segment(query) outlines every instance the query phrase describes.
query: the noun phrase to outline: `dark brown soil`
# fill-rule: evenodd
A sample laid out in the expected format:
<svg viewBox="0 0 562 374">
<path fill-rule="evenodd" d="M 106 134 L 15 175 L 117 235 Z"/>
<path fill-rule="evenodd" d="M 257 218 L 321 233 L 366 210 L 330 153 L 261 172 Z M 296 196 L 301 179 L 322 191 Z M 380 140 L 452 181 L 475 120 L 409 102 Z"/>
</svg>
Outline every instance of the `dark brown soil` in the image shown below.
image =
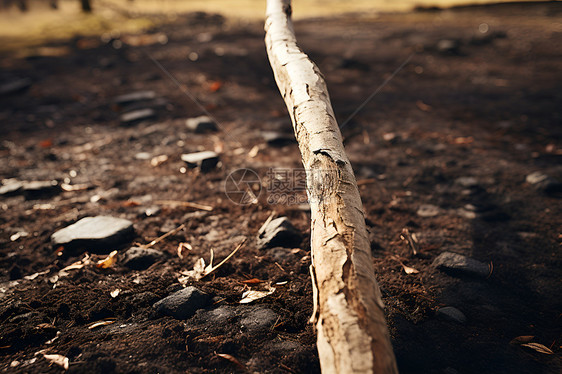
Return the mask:
<svg viewBox="0 0 562 374">
<path fill-rule="evenodd" d="M 69 372 L 89 373 L 262 372 L 319 373 L 314 331 L 308 323 L 312 308 L 309 273 L 309 212 L 296 204 L 268 204 L 267 178 L 270 168 L 301 168 L 297 145 L 268 146 L 259 132 L 267 130 L 292 131 L 269 67 L 260 24 L 235 25 L 215 15 L 188 15 L 149 33 L 166 33 L 168 42 L 134 46 L 85 38 L 52 44 L 71 48 L 71 54 L 56 57 L 32 56 L 22 61 L 3 55 L 0 82 L 29 77 L 33 82 L 29 90 L 1 97 L 0 178 L 25 181 L 54 180 L 87 188 L 47 195 L 25 194 L 1 197 L 0 236 L 0 371 L 20 373 L 61 372 L 38 352 L 67 356 L 70 362 Z M 360 182 L 377 274 L 383 293 L 396 356 L 402 373 L 559 373 L 561 369 L 561 202 L 556 183 L 562 175 L 561 79 L 562 33 L 557 2 L 547 6 L 472 8 L 455 11 L 386 15 L 374 19 L 352 16 L 298 22 L 295 27 L 301 46 L 317 62 L 327 81 L 340 124 L 414 52 L 412 59 L 342 130 L 348 153 Z M 130 270 L 118 263 L 107 270 L 88 265 L 54 281 L 59 270 L 90 253 L 94 262 L 106 256 L 86 249 L 72 251 L 51 246 L 50 235 L 83 217 L 98 215 L 121 217 L 134 221 L 137 243 L 144 244 L 182 224 L 187 228 L 153 246 L 166 254 L 147 270 Z M 158 315 L 151 305 L 182 287 L 178 281 L 180 270 L 190 270 L 199 258 L 209 261 L 211 248 L 219 262 L 245 237 L 249 238 L 243 248 L 213 275 L 187 283 L 213 295 L 215 303 L 185 321 Z M 256 232 L 271 213 L 288 216 L 305 237 L 295 251 L 261 250 L 256 247 Z M 154 90 L 166 103 L 155 108 L 157 118 L 125 126 L 118 119 L 124 108 L 110 103 L 115 96 L 140 90 Z M 238 167 L 257 171 L 265 185 L 257 205 L 235 205 L 224 193 L 225 176 Z M 459 277 L 433 268 L 431 262 L 443 251 L 458 252 L 494 266 L 487 279 Z M 204 112 L 154 64 L 155 58 L 219 121 L 221 130 L 213 135 L 188 133 L 183 121 Z M 219 150 L 222 164 L 208 174 L 183 168 L 180 154 L 201 150 Z M 246 289 L 265 290 L 271 283 L 276 289 L 274 294 L 246 306 L 238 303 Z M 455 306 L 468 317 L 465 324 L 442 320 L 434 314 L 442 306 Z M 539 171 L 549 176 L 554 184 L 545 191 L 526 182 L 526 175 Z M 158 202 L 162 200 L 188 201 L 212 206 L 210 213 Z M 552 351 L 551 355 L 509 341 L 522 335 Z M 404 228 L 417 235 L 420 253 L 416 256 L 400 235 Z M 134 156 L 140 152 L 169 158 L 158 166 Z M 422 217 L 416 213 L 423 203 L 440 208 L 434 217 Z M 184 241 L 194 248 L 181 260 L 175 250 Z M 111 325 L 88 329 L 92 322 L 114 319 Z M 162 210 L 147 217 L 146 208 L 158 205 Z M 420 271 L 406 275 L 401 264 Z M 255 158 L 248 154 L 256 144 L 260 148 Z M 473 177 L 472 183 L 458 183 L 460 177 Z M 123 251 L 134 242 L 108 250 Z M 23 277 L 47 271 L 32 280 Z M 262 283 L 244 282 L 257 277 Z M 121 289 L 115 299 L 109 293 Z"/>
</svg>

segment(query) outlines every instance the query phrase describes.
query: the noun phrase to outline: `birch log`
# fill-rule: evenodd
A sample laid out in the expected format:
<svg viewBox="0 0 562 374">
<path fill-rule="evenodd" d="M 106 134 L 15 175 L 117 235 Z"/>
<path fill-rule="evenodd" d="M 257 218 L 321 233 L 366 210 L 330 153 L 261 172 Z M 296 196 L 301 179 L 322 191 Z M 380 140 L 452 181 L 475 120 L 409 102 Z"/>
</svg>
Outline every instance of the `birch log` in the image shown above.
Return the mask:
<svg viewBox="0 0 562 374">
<path fill-rule="evenodd" d="M 307 191 L 311 207 L 312 220 L 311 237 L 312 262 L 311 271 L 314 293 L 314 314 L 311 320 L 315 324 L 317 332 L 317 344 L 322 373 L 394 373 L 398 372 L 384 316 L 384 307 L 374 273 L 363 209 L 355 177 L 343 146 L 341 134 L 338 127 L 324 80 L 316 65 L 297 46 L 291 19 L 291 0 L 268 0 L 265 25 L 267 53 L 279 88 L 289 111 L 307 175 Z"/>
</svg>

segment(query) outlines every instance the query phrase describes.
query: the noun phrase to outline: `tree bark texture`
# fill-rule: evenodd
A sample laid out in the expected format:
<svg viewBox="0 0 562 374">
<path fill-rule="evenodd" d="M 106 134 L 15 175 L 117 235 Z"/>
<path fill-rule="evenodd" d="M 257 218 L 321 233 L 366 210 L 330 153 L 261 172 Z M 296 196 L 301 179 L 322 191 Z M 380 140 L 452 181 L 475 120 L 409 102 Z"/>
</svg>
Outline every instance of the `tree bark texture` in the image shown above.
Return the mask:
<svg viewBox="0 0 562 374">
<path fill-rule="evenodd" d="M 316 324 L 317 344 L 322 373 L 397 373 L 397 367 L 384 316 L 384 307 L 378 285 L 375 279 L 363 208 L 354 174 L 343 146 L 341 134 L 336 121 L 324 79 L 317 67 L 297 45 L 291 20 L 291 0 L 268 0 L 265 26 L 267 51 L 277 84 L 289 111 L 307 175 L 307 191 L 311 207 L 311 242 L 312 262 L 311 271 L 314 293 L 314 314 L 310 321 Z"/>
</svg>

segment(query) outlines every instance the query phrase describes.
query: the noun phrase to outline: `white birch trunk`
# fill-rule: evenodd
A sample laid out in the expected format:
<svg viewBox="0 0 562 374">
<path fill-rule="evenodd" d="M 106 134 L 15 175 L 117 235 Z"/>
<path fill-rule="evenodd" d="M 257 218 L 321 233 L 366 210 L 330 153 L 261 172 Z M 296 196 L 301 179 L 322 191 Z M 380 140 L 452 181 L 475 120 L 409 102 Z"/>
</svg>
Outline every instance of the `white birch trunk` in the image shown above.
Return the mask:
<svg viewBox="0 0 562 374">
<path fill-rule="evenodd" d="M 311 241 L 312 263 L 311 272 L 313 280 L 315 310 L 311 321 L 316 324 L 318 338 L 317 343 L 322 373 L 394 373 L 398 372 L 384 316 L 384 307 L 375 277 L 363 209 L 355 177 L 343 146 L 341 134 L 338 127 L 324 80 L 316 65 L 298 48 L 292 25 L 290 0 L 267 0 L 267 8 L 265 30 L 267 51 L 277 84 L 288 108 L 307 174 L 307 190 L 311 208 L 312 220 Z"/>
</svg>

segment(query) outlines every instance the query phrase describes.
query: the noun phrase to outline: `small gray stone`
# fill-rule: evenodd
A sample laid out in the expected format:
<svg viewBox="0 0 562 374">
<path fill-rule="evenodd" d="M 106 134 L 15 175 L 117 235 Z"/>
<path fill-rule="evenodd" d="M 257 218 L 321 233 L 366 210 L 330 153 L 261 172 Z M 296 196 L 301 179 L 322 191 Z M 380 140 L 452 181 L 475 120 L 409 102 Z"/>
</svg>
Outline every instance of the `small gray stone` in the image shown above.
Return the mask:
<svg viewBox="0 0 562 374">
<path fill-rule="evenodd" d="M 472 177 L 460 177 L 455 180 L 455 183 L 461 186 L 466 188 L 470 188 L 477 187 L 478 185 L 478 181 L 476 178 Z"/>
<path fill-rule="evenodd" d="M 126 123 L 131 123 L 147 119 L 152 118 L 156 116 L 156 112 L 152 109 L 146 108 L 148 109 L 141 109 L 125 113 L 120 117 L 121 122 Z"/>
<path fill-rule="evenodd" d="M 288 134 L 279 132 L 271 131 L 262 131 L 262 136 L 267 143 L 271 146 L 278 147 L 282 147 L 292 143 L 296 143 L 296 140 L 293 134 Z"/>
<path fill-rule="evenodd" d="M 113 102 L 117 104 L 123 104 L 140 101 L 147 100 L 151 100 L 155 98 L 157 94 L 153 91 L 136 91 L 138 92 L 134 92 L 118 96 L 113 99 Z"/>
<path fill-rule="evenodd" d="M 278 247 L 291 248 L 299 245 L 301 240 L 301 235 L 292 224 L 287 217 L 280 217 L 264 224 L 260 229 L 259 228 L 257 241 L 258 247 L 263 249 L 266 248 Z"/>
<path fill-rule="evenodd" d="M 181 160 L 187 163 L 188 167 L 193 168 L 199 167 L 202 172 L 205 172 L 215 168 L 219 160 L 219 155 L 212 151 L 204 151 L 200 152 L 186 154 L 181 154 Z"/>
<path fill-rule="evenodd" d="M 488 264 L 476 260 L 460 254 L 449 252 L 442 252 L 433 262 L 433 266 L 453 275 L 466 275 L 484 278 L 488 277 L 490 273 L 490 268 Z"/>
<path fill-rule="evenodd" d="M 198 116 L 200 117 L 190 118 L 186 120 L 186 124 L 187 128 L 196 133 L 214 132 L 219 131 L 216 122 L 207 116 Z"/>
<path fill-rule="evenodd" d="M 89 249 L 100 249 L 111 250 L 114 246 L 122 244 L 131 239 L 134 234 L 133 223 L 128 220 L 106 216 L 99 216 L 95 217 L 86 217 L 73 224 L 54 233 L 51 237 L 52 243 L 57 246 L 61 245 L 67 247 L 86 247 Z"/>
<path fill-rule="evenodd" d="M 211 299 L 210 295 L 206 294 L 194 287 L 188 287 L 175 292 L 163 299 L 155 303 L 153 306 L 159 313 L 179 319 L 186 319 L 194 315 L 196 311 L 207 306 Z"/>
<path fill-rule="evenodd" d="M 437 206 L 429 204 L 423 204 L 418 208 L 417 213 L 418 216 L 425 218 L 437 216 L 440 212 L 440 210 Z"/>
<path fill-rule="evenodd" d="M 124 256 L 122 262 L 123 265 L 129 268 L 137 270 L 143 270 L 151 266 L 155 262 L 163 256 L 162 252 L 152 248 L 132 247 L 124 253 Z"/>
<path fill-rule="evenodd" d="M 11 82 L 5 83 L 0 85 L 0 95 L 8 95 L 16 93 L 18 93 L 27 89 L 31 86 L 32 82 L 31 79 L 27 78 L 22 78 L 24 79 L 18 79 Z"/>
<path fill-rule="evenodd" d="M 247 312 L 247 313 L 239 322 L 242 329 L 246 329 L 250 333 L 255 333 L 267 330 L 273 326 L 279 317 L 277 313 L 276 313 L 270 309 L 258 306 L 252 310 Z"/>
<path fill-rule="evenodd" d="M 465 315 L 459 310 L 456 308 L 449 306 L 448 307 L 444 307 L 439 309 L 436 313 L 437 317 L 447 321 L 454 322 L 461 324 L 462 324 L 466 323 L 467 319 Z"/>
</svg>

